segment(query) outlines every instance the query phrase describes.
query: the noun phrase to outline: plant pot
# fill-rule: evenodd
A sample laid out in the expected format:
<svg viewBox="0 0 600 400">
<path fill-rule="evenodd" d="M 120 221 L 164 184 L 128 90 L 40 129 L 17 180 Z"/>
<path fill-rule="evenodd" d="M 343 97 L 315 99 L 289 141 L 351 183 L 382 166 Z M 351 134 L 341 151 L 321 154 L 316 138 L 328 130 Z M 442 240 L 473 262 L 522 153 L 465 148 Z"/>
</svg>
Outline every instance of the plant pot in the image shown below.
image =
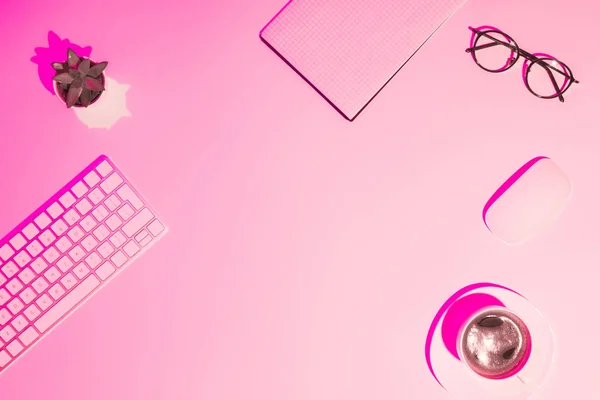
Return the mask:
<svg viewBox="0 0 600 400">
<path fill-rule="evenodd" d="M 53 85 L 55 93 L 58 98 L 62 103 L 66 105 L 66 99 L 68 90 L 62 87 L 62 85 L 53 80 Z M 99 100 L 103 92 L 91 91 L 92 95 L 90 105 L 87 107 L 91 106 Z M 106 89 L 106 81 L 104 72 L 97 78 L 103 85 Z M 83 108 L 79 98 L 76 103 L 72 107 Z M 97 64 L 90 59 L 90 68 Z"/>
</svg>

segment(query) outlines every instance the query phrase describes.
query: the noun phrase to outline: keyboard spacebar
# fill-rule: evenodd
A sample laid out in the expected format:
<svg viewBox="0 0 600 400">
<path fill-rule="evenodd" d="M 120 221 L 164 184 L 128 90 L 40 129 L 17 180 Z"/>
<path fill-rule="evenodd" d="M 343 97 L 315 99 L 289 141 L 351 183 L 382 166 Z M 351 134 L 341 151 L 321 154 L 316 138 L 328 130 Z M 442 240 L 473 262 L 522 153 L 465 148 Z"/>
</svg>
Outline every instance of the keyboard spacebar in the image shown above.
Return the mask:
<svg viewBox="0 0 600 400">
<path fill-rule="evenodd" d="M 36 328 L 42 333 L 49 329 L 53 324 L 59 320 L 98 286 L 101 282 L 93 275 L 82 282 L 73 290 L 46 312 L 35 324 Z"/>
</svg>

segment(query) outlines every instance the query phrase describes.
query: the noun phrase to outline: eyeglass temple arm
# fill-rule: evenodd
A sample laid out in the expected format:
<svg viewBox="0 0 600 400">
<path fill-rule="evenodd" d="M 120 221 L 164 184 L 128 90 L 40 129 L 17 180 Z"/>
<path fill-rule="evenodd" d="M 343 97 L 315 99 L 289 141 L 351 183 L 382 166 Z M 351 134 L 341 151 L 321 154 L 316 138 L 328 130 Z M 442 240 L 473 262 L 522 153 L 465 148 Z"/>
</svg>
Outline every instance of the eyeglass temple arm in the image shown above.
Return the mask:
<svg viewBox="0 0 600 400">
<path fill-rule="evenodd" d="M 469 28 L 474 32 L 478 34 L 482 35 L 494 41 L 480 46 L 473 47 L 466 49 L 466 53 L 471 53 L 475 51 L 491 47 L 498 45 L 502 45 L 509 48 L 514 51 L 518 52 L 520 56 L 524 57 L 533 62 L 539 61 L 539 58 L 533 55 L 526 51 L 517 48 L 507 43 L 501 41 L 483 32 L 478 31 L 472 28 Z M 576 83 L 580 83 L 571 76 L 567 75 L 562 71 L 558 69 L 544 61 L 540 61 L 539 64 L 548 69 L 548 68 L 572 80 Z M 553 79 L 553 76 L 550 77 Z"/>
</svg>

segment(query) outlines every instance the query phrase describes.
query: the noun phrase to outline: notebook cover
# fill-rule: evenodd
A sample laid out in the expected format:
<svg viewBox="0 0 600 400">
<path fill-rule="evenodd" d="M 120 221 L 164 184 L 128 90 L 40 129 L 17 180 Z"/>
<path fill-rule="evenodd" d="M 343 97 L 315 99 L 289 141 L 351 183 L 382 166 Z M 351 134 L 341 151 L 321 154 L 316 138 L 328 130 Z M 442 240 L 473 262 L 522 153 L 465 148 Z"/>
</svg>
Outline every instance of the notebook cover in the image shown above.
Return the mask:
<svg viewBox="0 0 600 400">
<path fill-rule="evenodd" d="M 264 27 L 260 34 L 262 40 L 299 74 L 348 120 L 352 121 L 446 20 L 463 4 L 466 0 L 292 0 Z"/>
</svg>

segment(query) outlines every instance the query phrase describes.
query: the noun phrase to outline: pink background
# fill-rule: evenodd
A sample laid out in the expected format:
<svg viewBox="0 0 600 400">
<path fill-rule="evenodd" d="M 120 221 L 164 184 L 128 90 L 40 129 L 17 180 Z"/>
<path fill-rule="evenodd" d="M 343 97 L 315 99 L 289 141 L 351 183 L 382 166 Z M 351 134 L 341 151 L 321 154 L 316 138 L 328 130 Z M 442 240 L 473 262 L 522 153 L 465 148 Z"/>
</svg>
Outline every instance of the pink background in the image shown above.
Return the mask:
<svg viewBox="0 0 600 400">
<path fill-rule="evenodd" d="M 1 231 L 7 232 L 102 152 L 111 157 L 169 224 L 169 235 L 0 377 L 0 394 L 5 399 L 89 400 L 286 399 L 443 399 L 448 397 L 429 374 L 422 351 L 430 320 L 446 298 L 464 285 L 489 280 L 520 291 L 547 315 L 561 346 L 556 374 L 542 393 L 542 399 L 597 398 L 600 394 L 595 366 L 598 356 L 597 280 L 600 257 L 596 227 L 600 224 L 597 151 L 600 116 L 598 108 L 600 57 L 595 17 L 600 9 L 593 1 L 471 1 L 455 15 L 353 123 L 346 121 L 258 39 L 259 30 L 284 4 L 284 0 L 240 1 L 105 1 L 98 3 L 5 0 L 0 3 L 0 76 L 4 77 L 0 100 Z M 131 85 L 126 102 L 133 117 L 121 119 L 111 130 L 90 130 L 43 88 L 37 77 L 37 66 L 30 62 L 34 47 L 45 46 L 49 29 L 83 46 L 92 45 L 94 58 L 110 61 L 110 77 Z M 495 189 L 522 164 L 539 154 L 551 157 L 572 180 L 574 191 L 569 207 L 550 231 L 524 246 L 509 247 L 487 232 L 480 211 Z M 506 31 L 527 51 L 549 53 L 568 63 L 581 83 L 561 102 L 537 100 L 523 87 L 519 68 L 496 77 L 479 69 L 465 52 L 470 36 L 467 26 L 493 25 Z"/>
</svg>

